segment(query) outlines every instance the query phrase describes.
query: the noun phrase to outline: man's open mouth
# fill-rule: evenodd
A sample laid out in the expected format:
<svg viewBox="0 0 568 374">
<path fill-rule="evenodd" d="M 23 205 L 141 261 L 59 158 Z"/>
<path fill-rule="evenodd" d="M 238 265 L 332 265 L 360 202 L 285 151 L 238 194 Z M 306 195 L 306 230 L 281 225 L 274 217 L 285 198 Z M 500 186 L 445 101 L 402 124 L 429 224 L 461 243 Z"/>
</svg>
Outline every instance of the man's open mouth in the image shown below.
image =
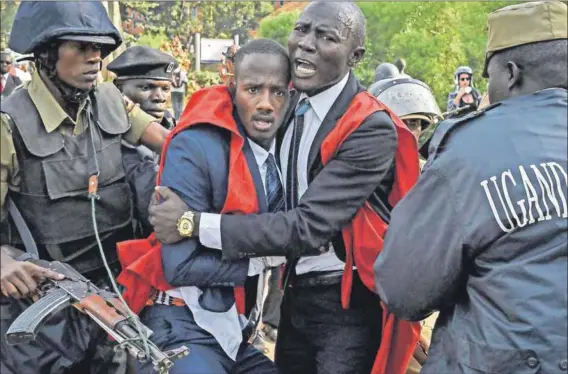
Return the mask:
<svg viewBox="0 0 568 374">
<path fill-rule="evenodd" d="M 300 59 L 295 59 L 294 64 L 295 62 L 295 73 L 296 77 L 303 78 L 308 78 L 316 74 L 316 66 L 312 63 L 306 60 Z"/>
<path fill-rule="evenodd" d="M 253 119 L 251 122 L 254 127 L 257 131 L 269 131 L 272 126 L 274 122 L 273 120 L 263 119 Z"/>
</svg>

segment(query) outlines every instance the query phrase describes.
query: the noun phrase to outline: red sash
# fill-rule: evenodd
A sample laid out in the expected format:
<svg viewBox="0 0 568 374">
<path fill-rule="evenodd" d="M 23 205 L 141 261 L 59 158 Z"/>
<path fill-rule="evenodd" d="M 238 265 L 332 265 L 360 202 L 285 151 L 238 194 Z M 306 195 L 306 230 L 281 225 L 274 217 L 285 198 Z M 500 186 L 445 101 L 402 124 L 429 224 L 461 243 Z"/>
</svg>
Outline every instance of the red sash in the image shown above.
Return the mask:
<svg viewBox="0 0 568 374">
<path fill-rule="evenodd" d="M 401 120 L 389 109 L 366 91 L 356 95 L 346 112 L 338 122 L 335 128 L 325 139 L 321 148 L 322 161 L 324 165 L 331 160 L 347 137 L 360 126 L 367 117 L 376 111 L 384 111 L 389 114 L 396 127 L 398 142 L 395 158 L 396 167 L 394 185 L 389 197 L 389 202 L 393 207 L 412 187 L 419 177 L 419 166 L 416 140 Z M 384 237 L 388 226 L 367 202 L 357 213 L 349 225 L 342 230 L 342 234 L 346 251 L 346 262 L 342 282 L 342 306 L 348 309 L 353 278 L 353 266 L 355 265 L 362 281 L 371 291 L 376 292 L 373 267 L 375 260 L 382 250 Z M 420 336 L 420 324 L 401 320 L 390 313 L 383 307 L 383 323 L 381 344 L 371 374 L 404 374 Z"/>
<path fill-rule="evenodd" d="M 254 183 L 243 151 L 244 139 L 240 134 L 236 123 L 233 117 L 233 108 L 232 101 L 226 86 L 213 86 L 199 91 L 193 94 L 184 111 L 177 126 L 169 135 L 164 145 L 157 178 L 157 185 L 160 185 L 160 180 L 166 157 L 169 144 L 176 134 L 194 125 L 201 124 L 208 124 L 226 129 L 231 132 L 227 197 L 221 213 L 246 214 L 258 213 L 258 202 Z M 123 297 L 133 311 L 138 314 L 144 307 L 153 290 L 165 291 L 174 288 L 168 284 L 163 273 L 161 253 L 161 245 L 152 234 L 149 238 L 136 240 L 125 241 L 117 244 L 119 258 L 123 270 L 118 278 L 119 283 L 126 287 Z M 245 308 L 244 287 L 235 287 L 235 296 L 238 313 L 244 313 Z"/>
</svg>

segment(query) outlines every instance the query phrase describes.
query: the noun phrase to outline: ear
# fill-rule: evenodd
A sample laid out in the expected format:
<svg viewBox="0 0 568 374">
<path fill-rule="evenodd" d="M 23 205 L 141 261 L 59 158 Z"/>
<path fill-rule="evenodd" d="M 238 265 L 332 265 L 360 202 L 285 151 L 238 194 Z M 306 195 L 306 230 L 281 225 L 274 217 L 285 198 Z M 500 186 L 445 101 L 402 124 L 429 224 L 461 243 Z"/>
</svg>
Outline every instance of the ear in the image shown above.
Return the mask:
<svg viewBox="0 0 568 374">
<path fill-rule="evenodd" d="M 351 67 L 355 66 L 356 64 L 360 62 L 363 57 L 365 53 L 365 48 L 363 47 L 356 47 L 351 53 L 349 57 L 348 64 Z"/>
<path fill-rule="evenodd" d="M 519 87 L 522 85 L 523 81 L 523 71 L 522 67 L 518 65 L 513 61 L 508 61 L 507 63 L 508 79 L 508 86 L 509 90 L 510 90 L 515 87 Z"/>
<path fill-rule="evenodd" d="M 234 101 L 236 93 L 236 86 L 234 81 L 231 81 L 227 84 L 229 93 L 233 101 Z"/>
</svg>

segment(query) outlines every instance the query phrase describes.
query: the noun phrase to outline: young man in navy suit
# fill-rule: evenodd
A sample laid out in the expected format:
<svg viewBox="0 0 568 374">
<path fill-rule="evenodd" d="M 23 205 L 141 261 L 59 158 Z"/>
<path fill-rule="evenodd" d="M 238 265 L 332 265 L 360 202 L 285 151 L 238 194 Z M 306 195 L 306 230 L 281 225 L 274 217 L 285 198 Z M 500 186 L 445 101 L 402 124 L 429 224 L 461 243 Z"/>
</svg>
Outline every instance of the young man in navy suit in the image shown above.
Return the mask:
<svg viewBox="0 0 568 374">
<path fill-rule="evenodd" d="M 229 86 L 216 86 L 200 90 L 192 96 L 176 128 L 164 148 L 160 183 L 180 195 L 185 204 L 198 211 L 247 214 L 283 211 L 285 205 L 282 181 L 275 159 L 275 136 L 289 101 L 290 63 L 285 49 L 274 41 L 261 39 L 252 41 L 241 48 L 235 56 L 235 83 Z M 187 238 L 175 244 L 165 245 L 157 251 L 149 251 L 131 261 L 127 259 L 135 247 L 118 249 L 125 270 L 118 279 L 127 289 L 124 297 L 136 313 L 143 307 L 139 317 L 154 332 L 152 339 L 163 351 L 185 345 L 192 351 L 188 356 L 175 362 L 171 373 L 197 374 L 204 373 L 252 373 L 265 374 L 276 373 L 275 366 L 269 359 L 247 342 L 243 327 L 253 330 L 259 317 L 254 311 L 247 322 L 244 316 L 242 287 L 247 277 L 258 274 L 271 264 L 269 259 L 242 259 L 235 261 L 222 261 L 221 251 L 203 247 L 196 238 Z M 159 277 L 163 281 L 159 284 L 153 283 L 154 292 L 142 294 L 140 279 L 150 280 Z M 178 229 L 190 235 L 192 230 L 187 216 L 179 220 Z M 152 369 L 148 365 L 141 370 L 145 371 Z M 261 307 L 260 298 L 256 306 Z"/>
<path fill-rule="evenodd" d="M 287 256 L 288 263 L 284 278 L 285 287 L 276 350 L 276 363 L 281 372 L 293 374 L 404 373 L 417 343 L 419 326 L 398 320 L 382 308 L 375 289 L 372 265 L 380 250 L 392 207 L 414 185 L 419 173 L 418 156 L 414 136 L 399 119 L 367 92 L 350 70 L 364 56 L 365 19 L 360 9 L 351 2 L 314 2 L 304 9 L 289 37 L 288 45 L 292 66 L 292 82 L 297 91 L 292 100 L 292 109 L 277 137 L 277 152 L 286 185 L 287 212 L 242 215 L 212 214 L 196 208 L 185 213 L 195 228 L 190 235 L 207 247 L 222 249 L 223 259 L 232 260 L 262 256 Z M 157 237 L 164 242 L 175 242 L 187 234 L 171 228 L 183 211 L 183 203 L 169 201 L 152 209 L 152 219 Z"/>
</svg>

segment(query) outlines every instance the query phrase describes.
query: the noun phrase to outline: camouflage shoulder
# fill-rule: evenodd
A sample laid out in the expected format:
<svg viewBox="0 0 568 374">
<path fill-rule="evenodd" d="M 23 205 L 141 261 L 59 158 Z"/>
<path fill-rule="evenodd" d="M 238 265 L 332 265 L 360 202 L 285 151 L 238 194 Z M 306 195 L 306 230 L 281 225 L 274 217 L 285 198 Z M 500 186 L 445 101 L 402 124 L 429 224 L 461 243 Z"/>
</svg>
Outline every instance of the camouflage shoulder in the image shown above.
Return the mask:
<svg viewBox="0 0 568 374">
<path fill-rule="evenodd" d="M 420 154 L 424 157 L 429 158 L 436 155 L 438 151 L 443 147 L 451 133 L 464 126 L 473 122 L 478 119 L 482 118 L 485 113 L 499 106 L 500 102 L 495 104 L 490 105 L 482 109 L 470 113 L 462 117 L 444 120 L 432 126 L 432 130 L 428 129 L 428 132 L 424 134 L 424 139 L 421 134 L 419 141 Z"/>
</svg>

